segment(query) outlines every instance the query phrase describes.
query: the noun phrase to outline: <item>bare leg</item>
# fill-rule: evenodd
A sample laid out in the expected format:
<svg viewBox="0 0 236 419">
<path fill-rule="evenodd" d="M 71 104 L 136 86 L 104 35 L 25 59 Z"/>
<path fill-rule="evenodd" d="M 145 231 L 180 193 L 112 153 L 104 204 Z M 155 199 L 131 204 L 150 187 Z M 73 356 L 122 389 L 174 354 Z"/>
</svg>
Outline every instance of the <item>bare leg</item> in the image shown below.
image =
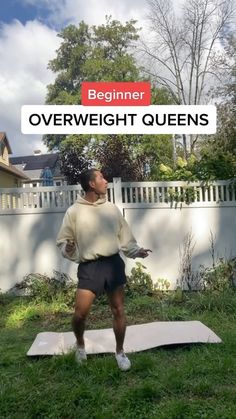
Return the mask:
<svg viewBox="0 0 236 419">
<path fill-rule="evenodd" d="M 126 326 L 126 322 L 124 310 L 124 290 L 123 286 L 119 286 L 114 292 L 108 294 L 109 301 L 112 313 L 113 313 L 113 328 L 116 340 L 116 352 L 120 354 L 123 350 L 123 345 L 125 336 Z"/>
<path fill-rule="evenodd" d="M 95 294 L 89 290 L 82 289 L 78 289 L 76 293 L 76 298 L 75 311 L 74 315 L 72 319 L 72 325 L 74 333 L 76 337 L 78 346 L 80 346 L 80 347 L 84 346 L 84 336 L 83 338 L 85 327 L 85 322 L 89 312 L 92 304 L 95 298 Z"/>
</svg>

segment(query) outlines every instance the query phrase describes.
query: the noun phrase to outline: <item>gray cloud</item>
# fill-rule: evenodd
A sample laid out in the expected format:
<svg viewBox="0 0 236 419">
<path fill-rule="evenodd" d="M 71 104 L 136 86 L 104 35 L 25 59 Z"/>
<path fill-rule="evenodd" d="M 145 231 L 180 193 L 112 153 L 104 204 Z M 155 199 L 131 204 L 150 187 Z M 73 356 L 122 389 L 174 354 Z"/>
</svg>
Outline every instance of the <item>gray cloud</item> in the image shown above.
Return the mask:
<svg viewBox="0 0 236 419">
<path fill-rule="evenodd" d="M 0 130 L 7 132 L 14 154 L 31 153 L 34 149 L 42 146 L 40 137 L 22 135 L 20 124 L 20 109 L 23 104 L 44 104 L 46 93 L 46 85 L 53 81 L 54 75 L 47 68 L 48 61 L 54 57 L 56 48 L 59 46 L 59 40 L 56 35 L 56 32 L 37 21 L 28 22 L 25 26 L 16 20 L 10 24 L 3 26 L 0 35 L 0 60 L 1 64 L 0 73 L 0 83 L 1 87 L 0 104 Z"/>
</svg>

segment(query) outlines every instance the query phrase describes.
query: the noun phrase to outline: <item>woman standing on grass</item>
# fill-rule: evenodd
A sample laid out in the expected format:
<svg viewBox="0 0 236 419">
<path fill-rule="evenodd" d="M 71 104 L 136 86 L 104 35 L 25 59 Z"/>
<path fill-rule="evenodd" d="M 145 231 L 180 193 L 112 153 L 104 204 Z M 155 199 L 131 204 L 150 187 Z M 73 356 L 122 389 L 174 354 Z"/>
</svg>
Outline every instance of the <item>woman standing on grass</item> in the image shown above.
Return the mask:
<svg viewBox="0 0 236 419">
<path fill-rule="evenodd" d="M 128 370 L 131 366 L 130 361 L 125 354 L 123 346 L 125 337 L 126 323 L 124 311 L 124 286 L 126 282 L 125 265 L 119 254 L 120 249 L 128 258 L 147 257 L 151 250 L 139 247 L 127 223 L 116 206 L 105 199 L 108 183 L 99 170 L 95 169 L 89 169 L 81 174 L 80 182 L 85 194 L 84 198 L 80 197 L 66 212 L 57 239 L 57 244 L 60 248 L 63 256 L 79 264 L 78 269 L 78 288 L 76 296 L 75 312 L 72 321 L 73 330 L 77 339 L 76 360 L 80 363 L 87 359 L 84 341 L 85 322 L 95 297 L 106 291 L 113 316 L 113 326 L 116 342 L 116 351 L 115 355 L 119 368 L 124 371 Z"/>
</svg>

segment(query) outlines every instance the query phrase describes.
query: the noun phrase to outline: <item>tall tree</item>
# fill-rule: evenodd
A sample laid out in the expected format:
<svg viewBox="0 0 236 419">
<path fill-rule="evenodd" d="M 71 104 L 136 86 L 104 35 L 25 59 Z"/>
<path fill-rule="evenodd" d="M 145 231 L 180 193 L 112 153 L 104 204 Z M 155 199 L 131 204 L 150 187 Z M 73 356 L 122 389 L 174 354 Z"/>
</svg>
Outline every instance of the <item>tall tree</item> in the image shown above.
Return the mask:
<svg viewBox="0 0 236 419">
<path fill-rule="evenodd" d="M 177 15 L 174 10 L 174 6 L 172 0 L 148 0 L 150 11 L 149 16 L 150 28 L 153 35 L 150 42 L 143 45 L 143 49 L 149 58 L 149 68 L 148 73 L 155 80 L 166 88 L 172 96 L 176 104 L 195 105 L 205 103 L 207 99 L 206 94 L 214 79 L 219 81 L 218 60 L 216 60 L 217 44 L 221 37 L 226 26 L 229 24 L 234 12 L 234 0 L 189 0 L 184 3 L 181 13 Z M 197 138 L 191 135 L 191 151 L 193 151 Z M 187 153 L 187 147 L 186 136 L 183 134 L 183 142 L 186 155 Z"/>
<path fill-rule="evenodd" d="M 81 82 L 86 81 L 132 81 L 140 79 L 140 71 L 136 64 L 135 60 L 129 49 L 132 43 L 138 39 L 138 30 L 135 26 L 136 21 L 132 20 L 123 24 L 106 16 L 106 21 L 104 25 L 90 27 L 82 21 L 78 27 L 71 25 L 62 30 L 59 36 L 63 40 L 57 52 L 57 57 L 49 62 L 49 68 L 57 74 L 55 82 L 48 86 L 48 92 L 46 100 L 47 104 L 79 104 L 81 100 Z M 48 135 L 43 138 L 49 148 L 59 148 L 61 152 L 61 168 L 70 183 L 78 183 L 80 171 L 92 165 L 92 161 L 100 165 L 108 177 L 115 176 L 122 176 L 126 178 L 137 178 L 136 164 L 129 154 L 130 149 L 119 136 L 98 136 L 97 140 L 91 139 L 92 136 L 75 135 L 67 137 L 63 136 Z"/>
<path fill-rule="evenodd" d="M 220 90 L 220 94 L 225 100 L 234 105 L 236 105 L 236 33 L 230 33 L 227 37 L 224 43 L 225 47 L 225 53 L 222 58 L 222 67 L 224 71 L 227 70 L 228 77 L 226 78 L 226 82 Z"/>
<path fill-rule="evenodd" d="M 61 143 L 60 150 L 60 164 L 61 170 L 66 178 L 68 184 L 74 185 L 78 183 L 80 178 L 80 173 L 84 170 L 89 169 L 92 165 L 92 160 L 89 155 L 87 148 L 88 140 L 85 136 L 78 137 L 78 136 L 71 135 L 65 140 Z"/>
<path fill-rule="evenodd" d="M 200 153 L 205 156 L 212 158 L 212 156 L 219 160 L 223 154 L 227 159 L 227 166 L 230 167 L 230 160 L 232 163 L 232 168 L 231 172 L 236 176 L 236 123 L 235 125 L 236 117 L 236 35 L 229 35 L 225 41 L 225 52 L 227 53 L 222 55 L 222 66 L 226 71 L 226 82 L 217 92 L 221 100 L 217 107 L 217 113 L 218 117 L 217 130 L 216 134 L 204 139 L 200 144 Z"/>
<path fill-rule="evenodd" d="M 143 79 L 141 70 L 138 66 L 131 52 L 132 45 L 138 38 L 138 31 L 133 20 L 123 24 L 107 16 L 105 25 L 90 27 L 82 21 L 78 27 L 71 25 L 64 29 L 59 35 L 62 39 L 56 58 L 49 62 L 49 66 L 57 75 L 54 83 L 48 86 L 47 103 L 52 104 L 79 104 L 81 99 L 81 81 L 135 81 Z M 162 136 L 132 136 L 128 135 L 114 136 L 90 136 L 72 135 L 65 140 L 65 136 L 46 135 L 44 140 L 50 149 L 59 148 L 62 153 L 61 166 L 69 181 L 77 183 L 79 176 L 79 168 L 85 164 L 84 159 L 87 155 L 88 161 L 100 165 L 107 176 L 120 176 L 128 180 L 142 180 L 145 176 L 147 167 L 149 172 L 154 172 L 149 168 L 156 166 L 159 162 L 159 155 L 164 158 L 165 154 L 169 154 L 169 146 L 165 137 L 164 142 Z M 156 89 L 152 88 L 152 103 L 165 104 L 172 103 L 172 99 L 169 93 L 163 88 Z"/>
<path fill-rule="evenodd" d="M 140 71 L 130 50 L 131 44 L 138 39 L 138 30 L 135 26 L 136 20 L 131 20 L 123 24 L 116 20 L 112 20 L 111 16 L 106 16 L 106 25 L 94 26 L 89 27 L 84 21 L 80 22 L 79 26 L 70 25 L 62 30 L 58 35 L 62 40 L 61 44 L 57 52 L 57 57 L 50 61 L 48 66 L 56 75 L 54 83 L 49 85 L 46 100 L 47 104 L 81 104 L 81 83 L 84 81 L 126 81 L 139 80 L 140 76 Z M 62 135 L 44 135 L 44 142 L 50 150 L 59 148 L 61 143 L 66 137 Z"/>
<path fill-rule="evenodd" d="M 105 139 L 99 141 L 95 148 L 94 153 L 102 171 L 108 181 L 112 181 L 113 177 L 121 177 L 123 181 L 128 181 L 143 180 L 144 176 L 144 171 L 145 155 L 136 155 L 136 158 L 134 158 L 132 144 L 127 140 L 127 136 L 117 135 L 112 135 Z"/>
</svg>

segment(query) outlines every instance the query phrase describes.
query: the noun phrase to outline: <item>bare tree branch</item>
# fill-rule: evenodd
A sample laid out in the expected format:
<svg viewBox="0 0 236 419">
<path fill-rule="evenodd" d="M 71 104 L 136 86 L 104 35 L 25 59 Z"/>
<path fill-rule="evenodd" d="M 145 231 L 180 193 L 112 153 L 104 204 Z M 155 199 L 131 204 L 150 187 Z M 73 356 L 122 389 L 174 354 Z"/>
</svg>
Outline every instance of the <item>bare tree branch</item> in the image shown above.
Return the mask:
<svg viewBox="0 0 236 419">
<path fill-rule="evenodd" d="M 204 97 L 207 99 L 207 93 L 212 87 L 214 80 L 221 83 L 222 81 L 218 74 L 224 64 L 224 60 L 215 60 L 216 52 L 219 48 L 217 42 L 221 40 L 224 35 L 224 30 L 230 22 L 235 12 L 235 7 L 234 0 L 186 0 L 183 6 L 181 15 L 175 14 L 172 0 L 148 0 L 150 12 L 148 18 L 150 25 L 152 40 L 155 38 L 155 43 L 144 45 L 143 51 L 151 62 L 151 70 L 147 73 L 161 83 L 171 92 L 172 96 L 177 98 L 179 103 L 184 104 L 200 104 Z M 192 138 L 192 145 L 196 145 L 196 138 Z M 154 72 L 155 64 L 158 70 Z"/>
</svg>

